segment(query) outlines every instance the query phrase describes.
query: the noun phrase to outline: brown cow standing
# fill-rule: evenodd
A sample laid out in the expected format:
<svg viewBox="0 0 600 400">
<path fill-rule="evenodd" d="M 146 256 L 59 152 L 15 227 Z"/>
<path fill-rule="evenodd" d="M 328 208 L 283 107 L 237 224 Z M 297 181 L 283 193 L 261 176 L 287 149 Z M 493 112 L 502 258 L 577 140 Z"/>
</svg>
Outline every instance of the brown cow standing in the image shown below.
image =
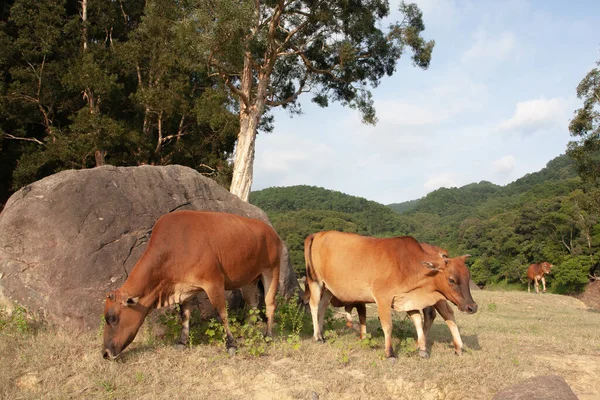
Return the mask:
<svg viewBox="0 0 600 400">
<path fill-rule="evenodd" d="M 190 299 L 203 289 L 222 320 L 227 337 L 226 344 L 231 355 L 235 350 L 234 339 L 229 329 L 224 291 L 241 288 L 245 299 L 253 299 L 256 279 L 261 278 L 265 289 L 265 297 L 268 335 L 272 332 L 275 299 L 279 278 L 280 259 L 282 252 L 282 241 L 271 227 L 258 220 L 227 213 L 195 211 L 177 211 L 160 217 L 154 226 L 147 248 L 135 266 L 123 286 L 107 295 L 104 313 L 106 324 L 104 330 L 104 359 L 114 359 L 134 339 L 140 326 L 151 309 L 181 303 L 182 327 L 180 343 L 186 344 L 189 339 L 189 321 L 191 310 Z"/>
<path fill-rule="evenodd" d="M 411 310 L 409 314 L 417 332 L 419 351 L 420 356 L 424 358 L 429 357 L 426 347 L 428 333 L 436 317 L 436 309 L 445 321 L 451 333 L 456 354 L 461 356 L 462 352 L 463 344 L 453 311 L 446 300 L 440 300 L 435 305 L 427 307 L 423 310 L 423 322 L 421 327 L 417 314 Z M 353 308 L 356 308 L 360 324 L 360 338 L 364 339 L 367 333 L 366 328 L 366 308 L 365 303 L 353 302 L 355 303 L 343 303 L 333 295 L 330 304 L 334 307 L 344 307 L 346 315 L 346 324 L 349 328 L 353 328 L 354 324 L 351 312 Z M 449 255 L 447 250 L 427 243 L 421 243 L 421 247 L 427 252 L 434 255 L 438 255 L 447 259 Z M 310 289 L 307 282 L 305 285 L 304 302 L 307 303 L 310 297 Z"/>
<path fill-rule="evenodd" d="M 553 265 L 547 262 L 535 263 L 530 265 L 527 272 L 528 284 L 528 293 L 530 293 L 530 286 L 532 281 L 536 282 L 535 283 L 535 290 L 539 295 L 539 285 L 538 281 L 541 280 L 543 285 L 543 292 L 546 293 L 546 284 L 544 276 L 546 274 L 550 274 Z"/>
<path fill-rule="evenodd" d="M 322 341 L 325 310 L 333 295 L 343 303 L 376 303 L 385 338 L 385 353 L 388 358 L 394 358 L 394 353 L 391 343 L 391 309 L 408 312 L 418 329 L 423 326 L 419 310 L 423 309 L 447 298 L 458 306 L 461 311 L 472 313 L 477 312 L 477 305 L 472 299 L 469 287 L 470 274 L 464 262 L 467 256 L 448 259 L 425 252 L 419 242 L 408 236 L 384 239 L 368 237 L 347 233 L 328 231 L 309 235 L 305 241 L 305 254 L 307 273 L 307 282 L 310 289 L 310 304 L 313 322 L 315 340 Z M 418 318 L 412 316 L 418 313 Z"/>
</svg>

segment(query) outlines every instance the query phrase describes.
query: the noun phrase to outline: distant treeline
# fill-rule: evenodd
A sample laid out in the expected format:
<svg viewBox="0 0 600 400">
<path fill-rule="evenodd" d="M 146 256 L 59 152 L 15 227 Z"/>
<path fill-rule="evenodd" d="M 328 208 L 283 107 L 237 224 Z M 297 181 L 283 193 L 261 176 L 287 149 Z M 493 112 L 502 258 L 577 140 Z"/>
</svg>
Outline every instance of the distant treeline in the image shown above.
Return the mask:
<svg viewBox="0 0 600 400">
<path fill-rule="evenodd" d="M 459 188 L 439 189 L 418 200 L 387 206 L 361 198 L 317 187 L 299 186 L 264 189 L 251 194 L 250 201 L 267 212 L 276 229 L 288 245 L 294 267 L 299 275 L 304 275 L 303 240 L 308 234 L 323 230 L 336 230 L 383 237 L 407 235 L 448 249 L 452 255 L 471 254 L 470 266 L 474 281 L 481 285 L 522 284 L 525 280 L 525 272 L 530 263 L 548 260 L 556 266 L 550 279 L 553 291 L 563 293 L 581 291 L 589 281 L 589 275 L 598 268 L 597 250 L 600 245 L 600 227 L 599 220 L 600 200 L 593 192 L 584 192 L 572 160 L 566 156 L 560 156 L 551 161 L 541 171 L 527 175 L 506 186 L 500 186 L 484 181 Z"/>
</svg>

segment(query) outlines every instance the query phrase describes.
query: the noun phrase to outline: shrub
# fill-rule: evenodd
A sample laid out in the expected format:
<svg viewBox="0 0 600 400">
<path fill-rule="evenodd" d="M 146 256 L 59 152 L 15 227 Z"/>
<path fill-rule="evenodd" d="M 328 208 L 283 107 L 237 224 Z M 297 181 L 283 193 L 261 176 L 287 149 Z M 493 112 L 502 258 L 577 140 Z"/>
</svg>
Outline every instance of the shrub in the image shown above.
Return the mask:
<svg viewBox="0 0 600 400">
<path fill-rule="evenodd" d="M 578 293 L 582 292 L 589 281 L 588 276 L 592 263 L 589 256 L 576 256 L 567 259 L 562 263 L 552 269 L 552 286 L 553 292 L 561 294 L 574 293 Z"/>
</svg>

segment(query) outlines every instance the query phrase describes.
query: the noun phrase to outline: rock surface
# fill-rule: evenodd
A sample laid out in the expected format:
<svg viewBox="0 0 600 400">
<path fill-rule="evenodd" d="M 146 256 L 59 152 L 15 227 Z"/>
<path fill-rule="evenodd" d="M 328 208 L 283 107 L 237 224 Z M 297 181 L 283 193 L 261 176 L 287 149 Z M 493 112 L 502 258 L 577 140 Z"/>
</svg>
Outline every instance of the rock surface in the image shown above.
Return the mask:
<svg viewBox="0 0 600 400">
<path fill-rule="evenodd" d="M 578 398 L 567 383 L 561 376 L 555 375 L 545 375 L 531 378 L 523 382 L 498 392 L 493 398 L 493 400 L 577 400 Z"/>
<path fill-rule="evenodd" d="M 269 222 L 264 211 L 241 200 L 213 181 L 189 167 L 173 166 L 112 167 L 108 166 L 84 170 L 69 170 L 50 176 L 21 189 L 10 198 L 0 216 L 0 302 L 17 302 L 52 323 L 72 329 L 97 329 L 101 319 L 103 300 L 106 292 L 120 287 L 143 252 L 155 221 L 162 215 L 179 209 L 194 209 L 229 212 Z M 279 292 L 286 296 L 291 295 L 298 287 L 295 274 L 289 263 L 289 257 L 283 258 Z"/>
</svg>

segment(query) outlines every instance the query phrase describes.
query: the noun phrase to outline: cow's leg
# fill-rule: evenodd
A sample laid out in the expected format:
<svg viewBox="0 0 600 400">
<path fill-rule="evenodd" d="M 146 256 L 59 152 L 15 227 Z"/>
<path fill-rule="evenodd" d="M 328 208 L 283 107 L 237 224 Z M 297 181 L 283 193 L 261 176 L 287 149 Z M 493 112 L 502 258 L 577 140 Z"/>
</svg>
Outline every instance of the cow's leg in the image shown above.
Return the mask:
<svg viewBox="0 0 600 400">
<path fill-rule="evenodd" d="M 226 336 L 226 344 L 227 350 L 230 355 L 234 355 L 236 351 L 236 347 L 234 338 L 230 330 L 228 322 L 225 296 L 224 285 L 221 283 L 220 285 L 218 284 L 205 288 L 205 290 L 212 305 L 217 311 L 225 330 Z"/>
<path fill-rule="evenodd" d="M 367 333 L 366 328 L 366 305 L 363 303 L 358 303 L 354 306 L 356 307 L 359 318 L 360 324 L 360 338 L 362 339 L 366 338 Z"/>
<path fill-rule="evenodd" d="M 272 330 L 274 322 L 274 314 L 276 306 L 276 298 L 277 290 L 279 282 L 279 268 L 272 269 L 263 271 L 262 276 L 263 285 L 265 289 L 265 301 L 267 321 L 267 334 L 270 338 L 272 335 Z"/>
<path fill-rule="evenodd" d="M 537 277 L 535 277 L 535 289 L 537 294 L 539 294 L 539 282 Z"/>
<path fill-rule="evenodd" d="M 310 306 L 313 325 L 313 337 L 315 341 L 323 341 L 323 337 L 322 333 L 319 329 L 319 322 L 318 318 L 319 314 L 319 306 L 323 289 L 321 285 L 314 281 L 309 281 L 309 278 L 307 276 L 307 282 L 309 286 L 310 295 L 309 304 Z"/>
<path fill-rule="evenodd" d="M 257 295 L 258 289 L 256 281 L 244 286 L 240 289 L 243 297 L 244 301 L 249 308 L 254 308 L 258 307 L 258 299 Z"/>
<path fill-rule="evenodd" d="M 530 293 L 530 289 L 531 281 L 532 280 L 528 279 L 528 293 Z"/>
<path fill-rule="evenodd" d="M 423 330 L 425 337 L 426 341 L 429 335 L 429 331 L 435 319 L 437 314 L 433 306 L 430 306 L 423 309 Z"/>
<path fill-rule="evenodd" d="M 391 301 L 385 301 L 382 299 L 376 299 L 378 309 L 378 313 L 384 335 L 385 341 L 385 353 L 387 358 L 394 362 L 396 361 L 395 355 L 392 344 L 392 326 Z"/>
<path fill-rule="evenodd" d="M 407 312 L 411 318 L 415 327 L 417 334 L 417 343 L 419 350 L 419 355 L 423 358 L 428 358 L 429 354 L 427 353 L 426 344 L 426 340 L 423 329 L 423 320 L 421 314 L 419 310 L 412 310 Z"/>
<path fill-rule="evenodd" d="M 353 328 L 353 318 L 351 313 L 353 308 L 354 308 L 354 305 L 348 305 L 344 307 L 346 315 L 346 321 L 347 319 L 346 326 L 349 328 Z"/>
<path fill-rule="evenodd" d="M 542 276 L 541 280 L 543 285 L 543 293 L 546 293 L 546 284 L 545 277 Z"/>
<path fill-rule="evenodd" d="M 324 288 L 318 307 L 318 316 L 319 330 L 323 339 L 324 327 L 324 322 L 325 314 L 332 297 L 333 297 L 332 293 L 328 290 Z"/>
<path fill-rule="evenodd" d="M 192 308 L 192 303 L 188 300 L 180 305 L 180 310 L 182 329 L 178 344 L 185 346 L 189 343 L 189 334 L 190 320 Z"/>
<path fill-rule="evenodd" d="M 455 349 L 455 353 L 458 355 L 462 354 L 463 343 L 455 320 L 454 312 L 451 307 L 446 300 L 442 300 L 435 304 L 435 308 L 439 313 L 445 321 L 452 335 L 454 345 Z"/>
</svg>

